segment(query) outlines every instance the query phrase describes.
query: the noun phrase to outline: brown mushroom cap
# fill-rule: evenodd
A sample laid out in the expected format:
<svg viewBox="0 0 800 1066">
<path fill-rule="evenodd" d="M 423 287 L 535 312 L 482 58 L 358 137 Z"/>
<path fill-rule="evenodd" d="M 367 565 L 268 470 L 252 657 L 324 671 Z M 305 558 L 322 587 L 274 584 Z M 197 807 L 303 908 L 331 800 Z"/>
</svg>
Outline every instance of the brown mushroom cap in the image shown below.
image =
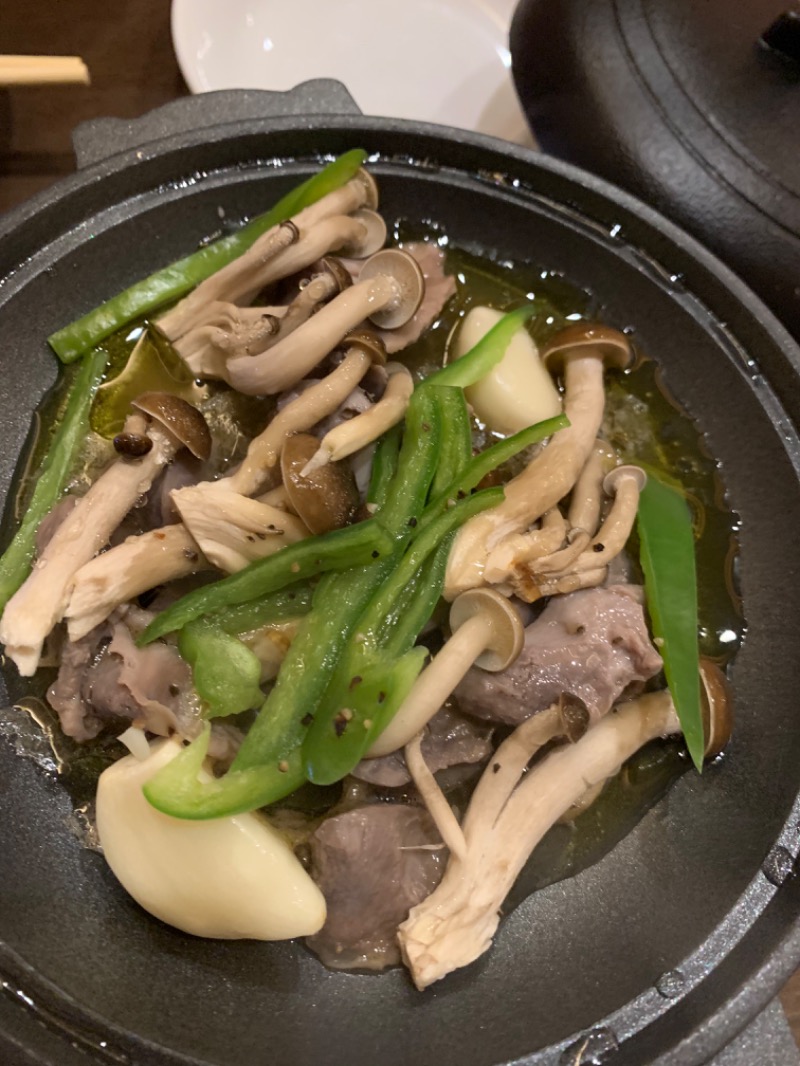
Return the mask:
<svg viewBox="0 0 800 1066">
<path fill-rule="evenodd" d="M 357 348 L 369 356 L 373 365 L 385 366 L 387 361 L 387 354 L 385 345 L 379 334 L 366 328 L 352 330 L 346 334 L 339 346 L 344 349 Z"/>
<path fill-rule="evenodd" d="M 616 494 L 617 488 L 620 483 L 623 479 L 632 477 L 636 482 L 640 494 L 647 483 L 647 476 L 644 470 L 640 467 L 633 464 L 623 464 L 610 471 L 605 477 L 603 481 L 603 490 L 606 495 L 612 496 Z"/>
<path fill-rule="evenodd" d="M 453 601 L 449 617 L 451 629 L 453 633 L 473 617 L 480 615 L 486 622 L 488 630 L 486 649 L 475 659 L 475 665 L 490 672 L 498 672 L 507 668 L 519 656 L 524 640 L 524 629 L 517 610 L 506 597 L 489 588 L 478 588 L 464 592 Z"/>
<path fill-rule="evenodd" d="M 210 432 L 203 416 L 198 409 L 182 399 L 169 393 L 159 392 L 146 392 L 132 401 L 132 405 L 142 411 L 161 424 L 174 436 L 184 444 L 193 455 L 202 460 L 207 460 L 211 453 L 212 441 Z"/>
<path fill-rule="evenodd" d="M 571 355 L 584 355 L 593 350 L 602 357 L 605 365 L 625 369 L 633 363 L 633 354 L 628 338 L 618 330 L 596 323 L 577 322 L 561 330 L 547 342 L 540 353 L 542 361 L 550 372 L 558 372 L 563 366 L 564 359 Z"/>
<path fill-rule="evenodd" d="M 312 533 L 324 533 L 345 526 L 352 520 L 359 503 L 359 494 L 352 471 L 346 462 L 331 462 L 315 469 L 304 477 L 301 472 L 319 448 L 319 440 L 311 434 L 298 433 L 289 436 L 284 443 L 281 455 L 281 467 L 283 482 L 290 504 Z"/>
<path fill-rule="evenodd" d="M 340 293 L 352 285 L 352 278 L 349 272 L 343 264 L 338 258 L 331 256 L 326 256 L 319 260 L 312 268 L 312 276 L 317 276 L 321 274 L 329 275 L 332 279 L 336 286 L 334 295 Z"/>
<path fill-rule="evenodd" d="M 379 203 L 379 192 L 377 184 L 373 176 L 363 168 L 360 168 L 354 177 L 360 182 L 364 188 L 365 196 L 365 205 L 368 209 L 377 210 Z"/>
<path fill-rule="evenodd" d="M 732 699 L 729 684 L 722 670 L 708 658 L 700 658 L 701 695 L 704 727 L 706 741 L 705 754 L 706 759 L 715 757 L 723 751 L 731 736 L 733 720 L 732 709 Z"/>
<path fill-rule="evenodd" d="M 385 249 L 371 256 L 364 265 L 359 275 L 359 282 L 383 275 L 391 277 L 396 281 L 399 290 L 397 299 L 371 314 L 368 319 L 381 329 L 397 329 L 411 319 L 416 312 L 423 298 L 425 286 L 423 274 L 415 258 L 401 249 Z"/>
<path fill-rule="evenodd" d="M 387 226 L 381 215 L 374 211 L 363 208 L 352 213 L 351 218 L 364 226 L 364 234 L 360 239 L 341 245 L 338 249 L 339 255 L 360 259 L 370 256 L 382 249 L 386 241 L 387 233 Z"/>
</svg>

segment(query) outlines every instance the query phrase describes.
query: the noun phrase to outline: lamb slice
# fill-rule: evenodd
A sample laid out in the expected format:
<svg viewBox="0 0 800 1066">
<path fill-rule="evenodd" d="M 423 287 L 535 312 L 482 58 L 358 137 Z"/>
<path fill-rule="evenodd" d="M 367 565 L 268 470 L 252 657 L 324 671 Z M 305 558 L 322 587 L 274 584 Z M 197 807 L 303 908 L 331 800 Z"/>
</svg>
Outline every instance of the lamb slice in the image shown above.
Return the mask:
<svg viewBox="0 0 800 1066">
<path fill-rule="evenodd" d="M 190 739 L 199 729 L 199 702 L 192 686 L 190 669 L 174 648 L 159 642 L 139 650 L 125 624 L 117 623 L 112 626 L 102 624 L 81 640 L 66 642 L 63 647 L 58 677 L 47 693 L 48 702 L 58 714 L 63 732 L 79 741 L 90 740 L 107 728 L 120 732 L 130 724 L 156 734 L 166 736 L 176 731 Z"/>
<path fill-rule="evenodd" d="M 454 692 L 461 711 L 480 718 L 516 725 L 555 702 L 563 693 L 573 696 L 584 702 L 593 720 L 602 717 L 630 684 L 648 680 L 660 671 L 663 664 L 649 637 L 639 588 L 635 586 L 619 585 L 587 589 L 553 598 L 542 613 L 525 631 L 525 641 L 519 658 L 506 671 L 490 674 L 473 666 Z"/>
<path fill-rule="evenodd" d="M 327 918 L 322 930 L 306 941 L 326 965 L 334 969 L 362 969 L 379 970 L 401 961 L 396 932 L 411 908 L 428 896 L 440 881 L 445 868 L 447 852 L 441 845 L 431 818 L 424 809 L 397 804 L 380 804 L 354 809 L 326 820 L 310 838 L 313 876 L 325 896 L 327 907 Z"/>
<path fill-rule="evenodd" d="M 409 321 L 395 330 L 376 330 L 384 343 L 388 354 L 392 354 L 409 346 L 417 340 L 427 328 L 433 324 L 456 291 L 455 277 L 444 273 L 445 253 L 438 245 L 425 241 L 403 243 L 403 250 L 412 255 L 420 267 L 425 281 L 425 289 L 421 305 Z M 342 261 L 355 283 L 358 279 L 364 260 L 347 259 Z"/>
<path fill-rule="evenodd" d="M 487 759 L 492 750 L 491 740 L 492 728 L 470 720 L 459 713 L 452 706 L 446 705 L 432 717 L 421 744 L 422 754 L 429 769 L 434 773 L 459 765 L 472 765 Z M 403 751 L 399 750 L 388 755 L 361 761 L 353 771 L 353 776 L 376 786 L 395 788 L 408 784 L 411 780 Z"/>
<path fill-rule="evenodd" d="M 180 446 L 174 437 L 154 425 L 149 432 L 153 447 L 146 455 L 136 460 L 118 459 L 102 474 L 59 526 L 35 564 L 29 577 L 8 603 L 0 621 L 0 643 L 6 644 L 6 654 L 17 664 L 21 676 L 31 676 L 38 667 L 44 640 L 64 614 L 76 572 L 105 546 L 113 532 L 136 501 L 147 492 L 155 477 Z"/>
</svg>

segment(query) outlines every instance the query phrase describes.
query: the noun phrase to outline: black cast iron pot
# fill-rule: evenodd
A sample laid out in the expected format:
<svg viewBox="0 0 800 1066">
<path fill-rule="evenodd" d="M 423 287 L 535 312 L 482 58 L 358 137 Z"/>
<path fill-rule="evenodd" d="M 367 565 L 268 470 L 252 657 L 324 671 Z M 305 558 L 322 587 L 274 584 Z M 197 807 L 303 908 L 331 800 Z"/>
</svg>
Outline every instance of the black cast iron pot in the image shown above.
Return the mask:
<svg viewBox="0 0 800 1066">
<path fill-rule="evenodd" d="M 738 709 L 735 736 L 724 759 L 701 776 L 688 773 L 606 858 L 580 875 L 534 895 L 503 922 L 493 950 L 478 963 L 419 995 L 401 971 L 376 976 L 328 973 L 301 945 L 211 942 L 190 939 L 151 919 L 124 895 L 99 856 L 83 849 L 66 828 L 70 801 L 57 781 L 0 743 L 0 964 L 8 993 L 0 998 L 6 1062 L 31 1061 L 69 1066 L 90 1061 L 155 1066 L 184 1062 L 231 1066 L 346 1064 L 487 1066 L 503 1063 L 702 1063 L 764 1008 L 800 961 L 800 881 L 792 874 L 800 845 L 800 745 L 796 665 L 800 643 L 800 571 L 795 544 L 800 521 L 800 353 L 774 319 L 735 277 L 686 235 L 629 196 L 569 166 L 487 138 L 432 126 L 362 117 L 339 86 L 315 83 L 282 100 L 254 93 L 196 98 L 137 124 L 103 123 L 77 137 L 83 160 L 116 151 L 8 216 L 0 228 L 0 406 L 3 440 L 0 475 L 6 493 L 35 407 L 57 373 L 45 336 L 160 265 L 182 256 L 219 225 L 218 206 L 230 214 L 253 215 L 313 169 L 316 156 L 360 145 L 372 153 L 387 215 L 436 220 L 457 242 L 540 264 L 593 293 L 604 321 L 633 329 L 636 343 L 661 363 L 669 390 L 703 429 L 709 451 L 721 462 L 731 508 L 741 516 L 740 582 L 749 633 L 731 671 Z"/>
</svg>

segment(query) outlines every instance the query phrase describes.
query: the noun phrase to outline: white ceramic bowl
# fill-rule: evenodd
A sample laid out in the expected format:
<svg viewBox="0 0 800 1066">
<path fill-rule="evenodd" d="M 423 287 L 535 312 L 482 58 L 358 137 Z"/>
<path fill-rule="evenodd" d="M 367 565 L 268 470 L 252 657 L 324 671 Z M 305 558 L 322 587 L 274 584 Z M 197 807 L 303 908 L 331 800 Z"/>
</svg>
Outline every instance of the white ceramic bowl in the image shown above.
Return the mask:
<svg viewBox="0 0 800 1066">
<path fill-rule="evenodd" d="M 532 143 L 511 79 L 507 35 L 515 0 L 195 0 L 172 0 L 172 34 L 178 62 L 192 92 L 234 88 L 286 90 L 309 78 L 332 77 L 344 83 L 365 114 L 429 121 L 490 134 L 525 144 Z"/>
</svg>

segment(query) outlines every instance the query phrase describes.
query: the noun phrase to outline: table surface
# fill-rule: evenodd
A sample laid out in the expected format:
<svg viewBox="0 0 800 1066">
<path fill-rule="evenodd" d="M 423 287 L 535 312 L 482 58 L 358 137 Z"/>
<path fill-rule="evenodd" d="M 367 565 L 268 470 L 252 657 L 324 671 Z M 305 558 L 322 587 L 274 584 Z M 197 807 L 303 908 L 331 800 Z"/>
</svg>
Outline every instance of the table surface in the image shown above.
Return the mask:
<svg viewBox="0 0 800 1066">
<path fill-rule="evenodd" d="M 132 0 L 122 5 L 103 0 L 59 0 L 58 4 L 32 3 L 28 0 L 3 0 L 0 10 L 0 54 L 73 54 L 83 56 L 91 72 L 92 86 L 59 86 L 0 89 L 0 212 L 10 209 L 75 169 L 70 134 L 76 124 L 99 116 L 134 117 L 188 92 L 177 65 L 171 45 L 168 0 Z M 782 991 L 781 1000 L 796 1041 L 800 1044 L 800 970 Z"/>
</svg>

